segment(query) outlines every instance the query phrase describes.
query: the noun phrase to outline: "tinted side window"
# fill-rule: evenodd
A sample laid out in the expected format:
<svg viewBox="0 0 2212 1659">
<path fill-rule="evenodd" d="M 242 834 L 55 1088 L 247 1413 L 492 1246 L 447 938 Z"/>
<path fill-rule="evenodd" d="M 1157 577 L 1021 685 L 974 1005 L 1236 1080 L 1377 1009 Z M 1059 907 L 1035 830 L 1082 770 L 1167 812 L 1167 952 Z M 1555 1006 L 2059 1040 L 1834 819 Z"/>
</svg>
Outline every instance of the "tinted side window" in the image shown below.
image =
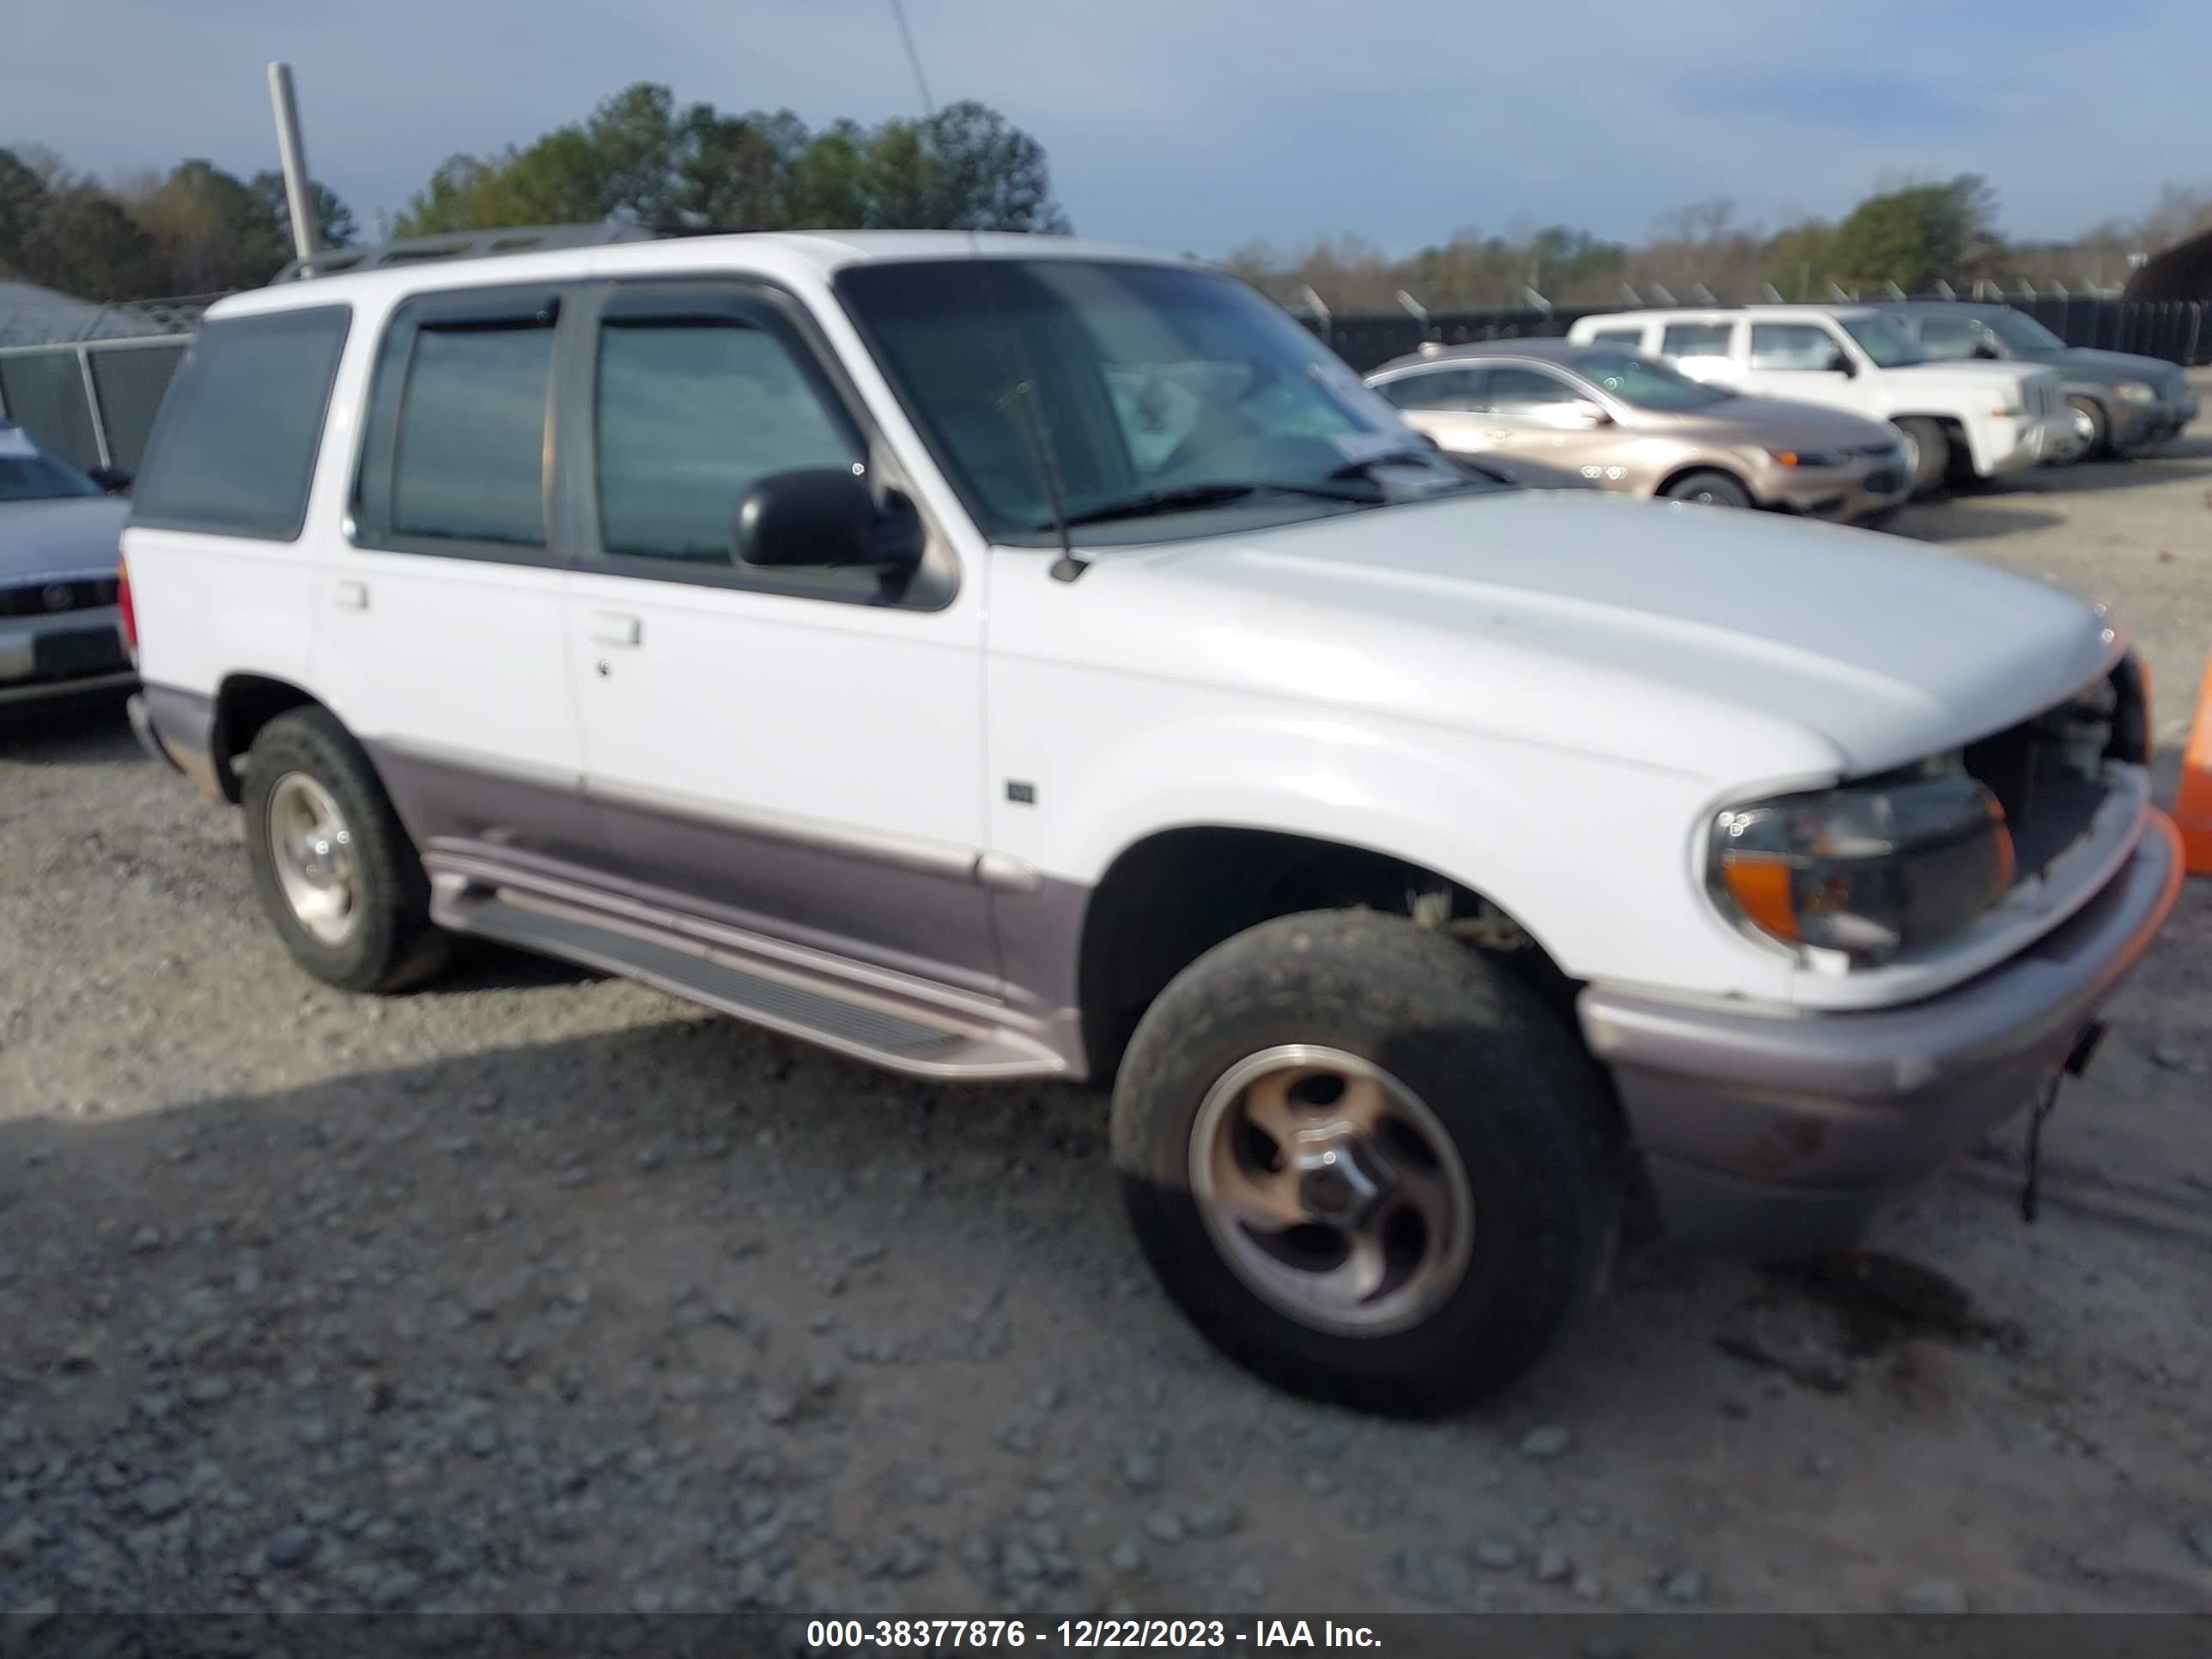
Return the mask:
<svg viewBox="0 0 2212 1659">
<path fill-rule="evenodd" d="M 1749 347 L 1749 366 L 1755 369 L 1819 371 L 1830 368 L 1843 349 L 1828 331 L 1813 324 L 1753 324 Z"/>
<path fill-rule="evenodd" d="M 1633 349 L 1640 348 L 1644 331 L 1640 326 L 1596 330 L 1589 337 L 1592 342 L 1622 345 Z"/>
<path fill-rule="evenodd" d="M 1677 359 L 1712 358 L 1726 359 L 1729 354 L 1734 325 L 1729 323 L 1711 324 L 1669 324 L 1662 332 L 1661 355 Z"/>
<path fill-rule="evenodd" d="M 757 326 L 715 319 L 673 322 L 611 322 L 600 331 L 596 417 L 601 540 L 610 553 L 728 564 L 737 503 L 759 478 L 784 471 L 848 466 L 863 459 L 860 445 L 777 337 Z"/>
<path fill-rule="evenodd" d="M 135 523 L 280 541 L 295 540 L 301 531 L 334 377 L 349 324 L 349 308 L 333 305 L 210 323 L 201 329 L 168 392 L 134 491 Z"/>
<path fill-rule="evenodd" d="M 544 489 L 546 404 L 554 337 L 552 328 L 538 327 L 422 329 L 416 337 L 401 410 L 394 461 L 391 528 L 396 535 L 540 546 L 544 544 Z"/>
<path fill-rule="evenodd" d="M 1502 365 L 1491 370 L 1486 407 L 1493 411 L 1508 413 L 1584 400 L 1586 396 L 1561 378 L 1541 370 Z"/>
<path fill-rule="evenodd" d="M 1421 410 L 1468 410 L 1480 408 L 1481 371 L 1464 368 L 1450 368 L 1414 372 L 1384 383 L 1376 388 L 1387 400 L 1401 409 Z"/>
<path fill-rule="evenodd" d="M 1971 358 L 1983 342 L 1979 325 L 1968 319 L 1931 318 L 1923 321 L 1918 332 L 1919 343 L 1930 358 L 1951 360 Z"/>
</svg>

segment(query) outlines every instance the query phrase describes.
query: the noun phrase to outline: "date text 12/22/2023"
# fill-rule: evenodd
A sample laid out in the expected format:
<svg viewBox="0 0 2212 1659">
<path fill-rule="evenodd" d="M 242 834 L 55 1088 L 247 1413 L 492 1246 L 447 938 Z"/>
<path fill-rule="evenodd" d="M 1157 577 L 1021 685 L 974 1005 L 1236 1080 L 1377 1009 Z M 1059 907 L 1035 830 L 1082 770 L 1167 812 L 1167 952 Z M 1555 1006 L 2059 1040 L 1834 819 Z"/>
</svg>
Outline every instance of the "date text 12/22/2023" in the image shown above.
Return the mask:
<svg viewBox="0 0 2212 1659">
<path fill-rule="evenodd" d="M 1330 1649 L 1380 1650 L 1382 1641 L 1372 1627 L 1321 1620 L 1261 1620 L 1250 1621 L 1102 1618 L 1033 1623 L 1019 1620 L 816 1620 L 807 1625 L 806 1644 L 816 1651 L 883 1649 L 933 1651 L 999 1648 L 1033 1649 L 1046 1654 L 1098 1650 L 1171 1649 Z"/>
</svg>

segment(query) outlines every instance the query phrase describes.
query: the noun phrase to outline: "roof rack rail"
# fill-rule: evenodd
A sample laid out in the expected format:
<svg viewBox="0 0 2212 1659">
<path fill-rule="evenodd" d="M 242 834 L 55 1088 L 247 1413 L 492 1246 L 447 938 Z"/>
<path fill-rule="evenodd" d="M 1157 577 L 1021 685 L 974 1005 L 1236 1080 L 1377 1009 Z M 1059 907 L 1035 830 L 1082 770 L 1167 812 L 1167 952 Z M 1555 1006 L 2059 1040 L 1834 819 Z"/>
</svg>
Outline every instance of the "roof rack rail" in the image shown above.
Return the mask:
<svg viewBox="0 0 2212 1659">
<path fill-rule="evenodd" d="M 404 237 L 372 246 L 330 249 L 290 261 L 270 279 L 270 285 L 310 278 L 410 264 L 660 239 L 659 233 L 638 226 L 618 223 L 503 228 Z"/>
</svg>

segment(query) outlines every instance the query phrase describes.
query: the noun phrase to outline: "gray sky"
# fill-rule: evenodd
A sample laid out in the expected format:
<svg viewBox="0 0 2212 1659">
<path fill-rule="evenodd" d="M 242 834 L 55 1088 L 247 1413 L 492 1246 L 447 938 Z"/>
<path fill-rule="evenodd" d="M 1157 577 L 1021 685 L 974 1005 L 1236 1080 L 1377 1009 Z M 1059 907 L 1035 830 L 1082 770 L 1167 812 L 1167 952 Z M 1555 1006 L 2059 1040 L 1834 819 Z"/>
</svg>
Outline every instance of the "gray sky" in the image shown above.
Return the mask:
<svg viewBox="0 0 2212 1659">
<path fill-rule="evenodd" d="M 1666 209 L 1720 194 L 1751 219 L 1837 214 L 1887 172 L 1988 173 L 2014 237 L 2057 236 L 2148 206 L 2160 184 L 2212 178 L 2212 6 L 2201 0 L 1865 0 L 1817 9 L 1761 0 L 1553 0 L 1536 6 L 1417 0 L 1358 7 L 1304 0 L 907 0 L 933 92 L 993 103 L 1047 145 L 1057 192 L 1080 233 L 1215 254 L 1255 235 L 1283 242 L 1349 229 L 1402 252 L 1468 224 L 1495 231 L 1522 217 L 1636 239 Z M 375 209 L 398 209 L 447 154 L 524 143 L 640 78 L 728 110 L 789 106 L 811 123 L 917 113 L 920 102 L 885 0 L 709 4 L 702 0 L 392 0 L 356 5 L 267 0 L 23 0 L 0 33 L 0 143 L 43 143 L 78 168 L 107 174 L 201 155 L 241 174 L 276 164 L 263 68 L 274 57 L 295 64 L 312 167 L 372 228 Z"/>
</svg>

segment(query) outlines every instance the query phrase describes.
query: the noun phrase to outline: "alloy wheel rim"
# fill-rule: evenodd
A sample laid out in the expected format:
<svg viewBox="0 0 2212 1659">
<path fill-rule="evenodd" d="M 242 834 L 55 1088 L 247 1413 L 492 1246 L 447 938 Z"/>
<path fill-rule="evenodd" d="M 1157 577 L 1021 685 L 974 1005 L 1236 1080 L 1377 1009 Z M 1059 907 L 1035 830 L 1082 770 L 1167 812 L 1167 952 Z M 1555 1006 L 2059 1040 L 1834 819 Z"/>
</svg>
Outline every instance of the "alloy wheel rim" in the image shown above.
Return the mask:
<svg viewBox="0 0 2212 1659">
<path fill-rule="evenodd" d="M 1191 1188 L 1209 1234 L 1237 1278 L 1263 1301 L 1310 1328 L 1340 1335 L 1375 1338 L 1413 1327 L 1433 1313 L 1463 1281 L 1471 1256 L 1475 1206 L 1463 1161 L 1440 1121 L 1412 1089 L 1372 1062 L 1333 1047 L 1298 1044 L 1270 1048 L 1234 1065 L 1207 1091 L 1193 1127 L 1188 1162 Z"/>
<path fill-rule="evenodd" d="M 264 829 L 280 889 L 296 921 L 316 939 L 326 945 L 342 944 L 358 925 L 358 877 L 349 830 L 333 797 L 323 785 L 303 773 L 289 773 L 276 781 L 270 793 Z"/>
</svg>

